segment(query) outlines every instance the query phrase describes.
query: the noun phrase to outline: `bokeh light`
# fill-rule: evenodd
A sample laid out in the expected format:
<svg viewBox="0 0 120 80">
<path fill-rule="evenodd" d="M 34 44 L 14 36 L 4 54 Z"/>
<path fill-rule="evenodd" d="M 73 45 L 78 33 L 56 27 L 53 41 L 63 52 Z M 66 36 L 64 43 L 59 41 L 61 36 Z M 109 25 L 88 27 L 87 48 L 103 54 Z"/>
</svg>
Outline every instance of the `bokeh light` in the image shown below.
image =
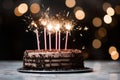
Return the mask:
<svg viewBox="0 0 120 80">
<path fill-rule="evenodd" d="M 25 3 L 21 3 L 18 7 L 18 9 L 19 13 L 23 14 L 27 12 L 28 10 L 28 5 Z"/>
<path fill-rule="evenodd" d="M 74 11 L 74 13 L 78 10 L 82 10 L 82 8 L 78 6 L 76 6 L 73 11 Z"/>
<path fill-rule="evenodd" d="M 114 9 L 112 7 L 108 7 L 106 11 L 109 16 L 113 16 L 115 13 Z"/>
<path fill-rule="evenodd" d="M 18 11 L 18 7 L 17 6 L 14 10 L 14 14 L 19 17 L 23 15 L 23 14 Z"/>
<path fill-rule="evenodd" d="M 101 38 L 105 37 L 107 35 L 107 31 L 104 27 L 100 27 L 102 28 L 98 29 L 98 36 Z"/>
<path fill-rule="evenodd" d="M 40 12 L 40 5 L 37 3 L 32 3 L 30 7 L 30 9 L 31 13 L 35 14 Z"/>
<path fill-rule="evenodd" d="M 70 8 L 73 8 L 76 4 L 76 0 L 66 0 L 65 3 L 66 6 Z"/>
<path fill-rule="evenodd" d="M 94 39 L 92 43 L 92 46 L 96 49 L 100 48 L 102 44 L 100 40 L 98 39 Z"/>
<path fill-rule="evenodd" d="M 104 5 L 102 6 L 104 11 L 106 12 L 107 8 L 112 6 L 111 5 L 111 4 L 106 2 L 102 4 Z"/>
<path fill-rule="evenodd" d="M 109 49 L 109 54 L 112 54 L 112 52 L 117 50 L 115 46 L 110 46 Z"/>
<path fill-rule="evenodd" d="M 117 60 L 119 57 L 119 53 L 117 51 L 113 51 L 111 54 L 112 61 L 113 60 Z"/>
<path fill-rule="evenodd" d="M 85 14 L 83 10 L 77 10 L 75 13 L 75 15 L 76 19 L 81 20 L 83 20 L 85 18 Z"/>
<path fill-rule="evenodd" d="M 113 60 L 117 60 L 119 58 L 119 54 L 116 47 L 114 46 L 110 46 L 109 49 L 109 53 L 111 56 L 112 61 Z"/>
<path fill-rule="evenodd" d="M 106 24 L 110 24 L 112 21 L 112 17 L 108 15 L 105 15 L 103 19 Z"/>
<path fill-rule="evenodd" d="M 120 15 L 120 5 L 116 5 L 118 6 L 115 6 L 115 10 L 116 14 Z"/>
<path fill-rule="evenodd" d="M 95 17 L 92 22 L 95 27 L 100 27 L 102 25 L 102 21 L 99 17 Z"/>
</svg>

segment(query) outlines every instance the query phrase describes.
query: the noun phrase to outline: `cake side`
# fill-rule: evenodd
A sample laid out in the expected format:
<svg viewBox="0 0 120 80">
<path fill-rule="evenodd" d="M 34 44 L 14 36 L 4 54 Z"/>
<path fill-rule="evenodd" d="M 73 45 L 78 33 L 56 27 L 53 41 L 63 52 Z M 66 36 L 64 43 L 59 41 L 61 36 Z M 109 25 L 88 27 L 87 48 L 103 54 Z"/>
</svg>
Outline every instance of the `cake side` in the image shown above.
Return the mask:
<svg viewBox="0 0 120 80">
<path fill-rule="evenodd" d="M 83 57 L 82 52 L 80 50 L 74 49 L 76 50 L 70 49 L 66 50 L 64 50 L 58 51 L 54 50 L 50 51 L 40 50 L 41 51 L 35 50 L 26 50 L 23 57 L 23 67 L 27 69 L 31 69 L 44 70 L 62 70 L 71 69 L 75 69 L 84 68 Z"/>
</svg>

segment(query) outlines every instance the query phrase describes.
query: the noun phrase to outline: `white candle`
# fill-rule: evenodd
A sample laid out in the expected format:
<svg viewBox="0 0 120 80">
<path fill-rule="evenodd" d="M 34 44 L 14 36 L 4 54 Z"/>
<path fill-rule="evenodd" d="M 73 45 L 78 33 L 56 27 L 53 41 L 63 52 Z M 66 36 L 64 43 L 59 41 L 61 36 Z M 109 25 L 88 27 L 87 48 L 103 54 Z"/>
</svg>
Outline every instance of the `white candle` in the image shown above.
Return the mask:
<svg viewBox="0 0 120 80">
<path fill-rule="evenodd" d="M 66 31 L 66 35 L 65 46 L 65 51 L 67 49 L 68 37 L 68 31 Z"/>
<path fill-rule="evenodd" d="M 44 28 L 44 42 L 45 50 L 47 50 L 47 46 L 46 35 L 46 28 Z"/>
<path fill-rule="evenodd" d="M 65 47 L 65 51 L 67 49 L 68 39 L 68 33 L 72 28 L 73 27 L 71 23 L 66 23 L 65 26 L 66 30 L 66 34 Z"/>
<path fill-rule="evenodd" d="M 51 52 L 51 32 L 53 28 L 52 24 L 50 22 L 47 26 L 47 28 L 49 32 L 48 35 L 49 33 L 49 49 Z"/>
<path fill-rule="evenodd" d="M 38 32 L 37 28 L 35 31 L 36 35 L 37 43 L 37 47 L 39 51 L 40 49 L 40 42 Z"/>
<path fill-rule="evenodd" d="M 51 33 L 49 31 L 49 49 L 51 52 Z"/>
<path fill-rule="evenodd" d="M 58 42 L 57 39 L 58 41 L 57 36 L 57 29 L 56 32 L 56 41 L 55 46 L 57 51 L 57 48 L 58 44 L 57 46 Z"/>
<path fill-rule="evenodd" d="M 60 41 L 61 42 L 60 40 L 61 36 L 60 33 L 60 29 L 59 32 L 59 47 L 58 48 L 60 52 L 60 45 L 61 47 L 60 43 L 61 45 Z"/>
<path fill-rule="evenodd" d="M 59 49 L 60 51 L 60 30 L 61 24 L 57 22 L 55 27 L 56 33 L 56 43 L 55 41 L 56 50 Z M 59 41 L 59 42 L 58 43 L 58 41 Z"/>
</svg>

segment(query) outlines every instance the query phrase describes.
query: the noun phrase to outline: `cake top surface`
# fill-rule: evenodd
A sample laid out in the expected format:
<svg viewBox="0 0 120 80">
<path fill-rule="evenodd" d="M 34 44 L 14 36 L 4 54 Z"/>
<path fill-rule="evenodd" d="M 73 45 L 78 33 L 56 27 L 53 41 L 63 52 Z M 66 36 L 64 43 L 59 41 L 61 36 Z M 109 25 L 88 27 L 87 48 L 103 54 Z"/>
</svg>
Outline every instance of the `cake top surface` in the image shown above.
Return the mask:
<svg viewBox="0 0 120 80">
<path fill-rule="evenodd" d="M 42 50 L 26 50 L 25 53 L 34 54 L 51 54 L 55 53 L 53 54 L 63 53 L 67 54 L 68 53 L 81 53 L 82 51 L 78 49 L 70 49 L 64 50 L 66 49 L 61 49 L 60 51 L 55 49 L 50 50 L 52 51 L 48 50 L 40 49 Z"/>
</svg>

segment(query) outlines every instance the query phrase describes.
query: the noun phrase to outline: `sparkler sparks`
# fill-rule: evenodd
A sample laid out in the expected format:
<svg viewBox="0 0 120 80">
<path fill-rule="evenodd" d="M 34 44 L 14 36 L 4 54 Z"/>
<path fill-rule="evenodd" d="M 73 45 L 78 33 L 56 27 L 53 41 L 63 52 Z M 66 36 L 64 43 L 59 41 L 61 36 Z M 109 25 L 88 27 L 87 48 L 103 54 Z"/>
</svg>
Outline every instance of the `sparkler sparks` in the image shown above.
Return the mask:
<svg viewBox="0 0 120 80">
<path fill-rule="evenodd" d="M 47 9 L 44 4 L 40 4 L 36 2 L 33 3 L 29 5 L 31 6 L 28 6 L 30 10 L 29 13 L 30 11 L 30 16 L 25 16 L 25 15 L 23 16 L 29 20 L 24 20 L 28 25 L 29 23 L 28 28 L 28 29 L 30 29 L 25 31 L 28 32 L 30 30 L 34 32 L 36 33 L 37 45 L 39 45 L 38 48 L 39 51 L 40 49 L 40 41 L 37 40 L 40 40 L 41 36 L 40 35 L 44 34 L 44 47 L 46 51 L 48 47 L 46 46 L 49 46 L 49 50 L 53 49 L 52 48 L 52 43 L 53 43 L 52 39 L 51 39 L 54 34 L 55 38 L 55 49 L 59 51 L 60 51 L 62 42 L 63 35 L 65 35 L 63 40 L 65 44 L 64 49 L 67 49 L 68 39 L 70 35 L 71 37 L 71 33 L 74 29 L 75 32 L 75 30 L 80 31 L 82 30 L 87 31 L 88 29 L 89 28 L 83 29 L 81 26 L 79 29 L 79 25 L 76 25 L 76 21 L 74 20 L 79 20 L 81 19 L 76 19 L 79 18 L 80 18 L 78 14 L 79 14 L 78 12 L 77 17 L 76 16 L 76 12 L 73 11 L 74 14 L 71 18 L 71 11 L 67 10 L 62 11 L 64 12 L 58 11 L 57 13 L 53 14 L 51 14 L 52 8 L 53 7 L 47 6 Z M 66 0 L 66 4 L 65 4 L 67 8 L 71 8 L 72 9 L 76 5 L 76 1 L 74 0 L 72 0 L 72 3 L 67 0 Z M 25 14 L 27 10 L 26 8 L 26 11 L 23 13 Z M 22 13 L 20 16 L 23 15 Z M 82 17 L 81 21 L 83 19 Z M 35 16 L 38 15 L 40 16 Z M 49 41 L 46 40 L 48 39 Z M 73 17 L 74 15 L 74 19 Z M 77 28 L 78 26 L 78 30 Z M 85 15 L 84 16 L 85 18 Z"/>
<path fill-rule="evenodd" d="M 36 28 L 37 28 L 37 24 L 33 21 L 32 20 L 31 25 L 34 26 Z"/>
<path fill-rule="evenodd" d="M 67 48 L 68 43 L 68 39 L 70 32 L 74 29 L 75 29 L 79 31 L 81 31 L 82 29 L 81 25 L 79 28 L 79 26 L 76 28 L 74 28 L 76 25 L 75 21 L 70 19 L 71 20 L 67 19 L 63 18 L 65 17 L 61 17 L 61 15 L 57 14 L 55 16 L 51 16 L 47 13 L 49 12 L 47 12 L 41 15 L 43 16 L 39 18 L 37 22 L 35 22 L 33 18 L 30 18 L 30 20 L 32 20 L 29 27 L 32 28 L 36 29 L 34 30 L 39 29 L 37 30 L 42 31 L 38 33 L 40 33 L 43 31 L 39 30 L 41 28 L 45 29 L 44 30 L 44 46 L 46 51 L 47 49 L 47 35 L 45 34 L 48 34 L 49 38 L 49 48 L 50 52 L 52 48 L 51 37 L 51 36 L 55 34 L 55 49 L 59 51 L 61 47 L 61 33 L 64 33 L 66 35 L 65 38 L 65 51 Z M 86 31 L 88 30 L 88 27 L 85 27 L 83 30 Z M 66 16 L 67 18 L 70 13 L 68 12 Z M 38 45 L 39 44 L 41 43 L 37 41 Z M 82 33 L 81 34 L 82 36 Z"/>
</svg>

